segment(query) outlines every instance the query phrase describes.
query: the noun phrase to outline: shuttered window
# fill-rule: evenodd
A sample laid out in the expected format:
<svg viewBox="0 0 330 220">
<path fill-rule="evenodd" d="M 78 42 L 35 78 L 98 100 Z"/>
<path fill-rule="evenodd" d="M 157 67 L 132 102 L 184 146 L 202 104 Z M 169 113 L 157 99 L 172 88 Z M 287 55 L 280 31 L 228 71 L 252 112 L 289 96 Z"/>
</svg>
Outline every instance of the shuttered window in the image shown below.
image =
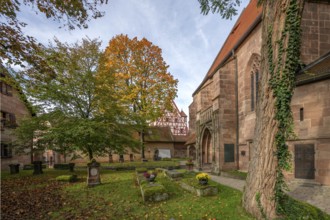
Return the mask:
<svg viewBox="0 0 330 220">
<path fill-rule="evenodd" d="M 11 86 L 6 84 L 7 83 L 1 82 L 0 83 L 0 92 L 5 95 L 10 96 L 12 96 L 12 88 Z"/>
<path fill-rule="evenodd" d="M 234 152 L 234 144 L 224 144 L 225 156 L 225 162 L 233 162 L 235 161 Z"/>
<path fill-rule="evenodd" d="M 5 76 L 4 74 L 0 74 L 0 80 L 1 78 L 0 85 L 0 92 L 3 94 L 10 96 L 12 96 L 12 87 L 4 82 L 3 83 L 3 78 L 4 80 Z"/>
<path fill-rule="evenodd" d="M 5 158 L 12 157 L 12 150 L 10 144 L 2 143 L 1 144 L 1 158 Z"/>
<path fill-rule="evenodd" d="M 12 127 L 16 126 L 16 116 L 14 114 L 5 112 L 2 111 L 1 114 L 1 129 L 2 131 L 4 127 Z"/>
</svg>

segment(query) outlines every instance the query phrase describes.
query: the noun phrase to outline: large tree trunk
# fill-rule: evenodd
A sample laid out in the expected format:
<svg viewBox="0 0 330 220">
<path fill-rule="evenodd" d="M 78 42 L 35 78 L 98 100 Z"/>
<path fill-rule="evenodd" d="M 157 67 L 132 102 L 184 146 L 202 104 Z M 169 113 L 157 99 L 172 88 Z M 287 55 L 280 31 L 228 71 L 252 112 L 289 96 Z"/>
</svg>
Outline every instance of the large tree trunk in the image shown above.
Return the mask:
<svg viewBox="0 0 330 220">
<path fill-rule="evenodd" d="M 275 64 L 274 69 L 282 69 L 287 55 L 285 49 L 281 56 L 285 57 L 282 61 L 281 65 L 278 65 L 277 58 L 279 55 L 279 48 L 278 41 L 281 37 L 284 26 L 286 15 L 290 0 L 265 0 L 263 3 L 263 11 L 262 32 L 261 71 L 259 82 L 258 94 L 259 94 L 256 112 L 256 118 L 255 136 L 253 146 L 251 150 L 251 160 L 249 166 L 248 175 L 243 197 L 243 205 L 246 210 L 259 219 L 267 218 L 272 219 L 277 216 L 276 212 L 275 189 L 277 174 L 278 162 L 276 154 L 277 148 L 275 142 L 275 138 L 278 131 L 278 122 L 275 118 L 276 110 L 275 105 L 276 99 L 273 91 L 269 83 L 271 76 L 269 62 L 269 43 L 267 43 L 269 38 L 268 34 L 272 33 L 271 46 L 273 50 L 273 54 L 271 62 Z M 297 0 L 299 6 L 302 6 L 303 0 Z M 284 48 L 287 48 L 287 41 L 284 42 Z M 269 32 L 270 27 L 272 32 Z"/>
<path fill-rule="evenodd" d="M 90 146 L 86 147 L 89 149 L 87 149 L 88 151 L 88 155 L 90 162 L 93 158 L 93 151 Z"/>
<path fill-rule="evenodd" d="M 110 150 L 108 155 L 109 159 L 109 163 L 113 163 L 113 158 L 112 151 Z"/>
<path fill-rule="evenodd" d="M 30 149 L 30 159 L 31 165 L 33 163 L 34 159 L 33 152 L 34 154 L 33 145 L 34 144 L 31 144 Z"/>
<path fill-rule="evenodd" d="M 66 163 L 66 160 L 67 154 L 65 150 L 63 152 L 64 163 Z"/>
<path fill-rule="evenodd" d="M 140 133 L 140 138 L 141 150 L 141 154 L 142 160 L 145 159 L 145 152 L 144 139 L 145 133 L 144 132 L 144 128 Z"/>
</svg>

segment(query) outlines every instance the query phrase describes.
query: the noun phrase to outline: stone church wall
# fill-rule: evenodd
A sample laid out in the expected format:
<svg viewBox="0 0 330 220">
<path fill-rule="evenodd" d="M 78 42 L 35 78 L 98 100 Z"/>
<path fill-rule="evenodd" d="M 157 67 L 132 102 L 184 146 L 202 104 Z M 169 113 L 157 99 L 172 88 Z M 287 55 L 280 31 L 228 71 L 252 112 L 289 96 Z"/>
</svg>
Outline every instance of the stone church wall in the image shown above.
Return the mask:
<svg viewBox="0 0 330 220">
<path fill-rule="evenodd" d="M 233 169 L 237 168 L 237 153 L 239 154 L 239 170 L 247 171 L 249 162 L 251 159 L 249 154 L 250 150 L 253 146 L 254 130 L 256 118 L 255 111 L 257 102 L 256 97 L 256 90 L 258 74 L 261 75 L 260 69 L 262 37 L 261 23 L 254 28 L 254 29 L 239 47 L 220 69 L 213 76 L 213 77 L 203 84 L 202 88 L 194 95 L 194 100 L 190 107 L 190 113 L 195 113 L 195 116 L 189 115 L 195 122 L 197 148 L 201 147 L 202 137 L 203 126 L 199 116 L 207 112 L 212 106 L 213 112 L 212 124 L 213 146 L 215 155 L 213 163 L 217 166 L 219 170 Z M 289 148 L 294 155 L 294 146 L 297 144 L 314 144 L 315 148 L 315 180 L 323 184 L 330 185 L 330 101 L 329 97 L 330 91 L 330 84 L 329 80 L 324 80 L 316 83 L 306 84 L 296 88 L 292 102 L 292 106 L 295 122 L 295 129 L 297 136 L 297 140 L 288 142 Z M 318 3 L 312 3 L 306 0 L 302 21 L 302 41 L 301 56 L 303 63 L 307 65 L 320 57 L 330 51 L 330 4 Z M 238 72 L 238 105 L 239 139 L 239 151 L 237 152 L 236 139 L 236 125 L 235 78 L 236 64 Z M 224 144 L 235 144 L 235 163 L 225 163 L 224 160 L 225 155 L 224 148 Z M 298 120 L 301 108 L 304 108 L 305 113 L 303 121 Z M 294 178 L 294 157 L 293 160 L 293 171 L 286 174 L 288 178 Z M 255 94 L 254 99 L 251 94 Z"/>
<path fill-rule="evenodd" d="M 238 91 L 239 133 L 239 168 L 242 170 L 247 170 L 250 157 L 249 152 L 252 145 L 252 141 L 254 137 L 254 131 L 256 115 L 254 110 L 251 110 L 251 84 L 250 80 L 251 76 L 252 66 L 256 59 L 260 58 L 261 44 L 261 24 L 259 24 L 250 35 L 247 39 L 241 46 L 237 52 L 238 70 Z"/>
<path fill-rule="evenodd" d="M 301 58 L 304 64 L 308 64 L 312 62 L 320 57 L 326 53 L 330 51 L 330 4 L 322 3 L 314 3 L 305 1 L 304 12 L 303 10 L 301 29 L 302 27 L 302 37 Z"/>
<path fill-rule="evenodd" d="M 321 184 L 330 185 L 330 111 L 330 100 L 329 96 L 330 92 L 330 79 L 318 82 L 300 86 L 295 89 L 294 95 L 292 101 L 292 110 L 294 119 L 295 133 L 297 135 L 296 140 L 292 141 L 288 144 L 293 156 L 292 160 L 293 162 L 293 166 L 291 171 L 286 174 L 290 179 L 294 178 L 295 162 L 295 157 L 294 146 L 298 144 L 313 144 L 315 148 L 315 180 Z"/>
</svg>

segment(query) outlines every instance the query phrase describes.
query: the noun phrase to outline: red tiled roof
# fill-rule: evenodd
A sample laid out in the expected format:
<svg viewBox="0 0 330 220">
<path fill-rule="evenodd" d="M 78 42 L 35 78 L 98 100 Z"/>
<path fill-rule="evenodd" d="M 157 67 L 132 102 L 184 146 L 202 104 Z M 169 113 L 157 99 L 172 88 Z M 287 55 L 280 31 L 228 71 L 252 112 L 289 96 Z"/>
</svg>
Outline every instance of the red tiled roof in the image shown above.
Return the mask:
<svg viewBox="0 0 330 220">
<path fill-rule="evenodd" d="M 145 142 L 150 142 L 148 143 L 155 142 L 153 143 L 160 142 L 179 143 L 179 142 L 183 143 L 186 142 L 187 138 L 187 136 L 185 135 L 173 135 L 170 127 L 165 127 L 151 126 L 146 129 L 144 138 Z M 139 135 L 138 132 L 134 132 L 136 133 L 133 133 L 134 138 L 138 140 L 139 139 Z"/>
<path fill-rule="evenodd" d="M 187 116 L 183 110 L 181 110 L 180 115 L 183 117 L 187 117 Z"/>
<path fill-rule="evenodd" d="M 188 136 L 186 135 L 173 135 L 174 141 L 175 142 L 181 142 L 185 143 L 187 140 Z"/>
<path fill-rule="evenodd" d="M 145 135 L 145 141 L 148 142 L 173 142 L 173 138 L 170 127 L 149 127 L 146 132 Z"/>
<path fill-rule="evenodd" d="M 217 70 L 230 56 L 232 50 L 237 48 L 247 36 L 254 27 L 261 21 L 262 7 L 257 7 L 258 0 L 251 0 L 247 7 L 245 8 L 236 22 L 225 42 L 206 75 L 204 79 L 194 93 L 194 94 L 198 91 L 208 78 L 212 76 Z"/>
<path fill-rule="evenodd" d="M 196 134 L 195 133 L 191 133 L 191 135 L 190 133 L 185 144 L 186 145 L 188 145 L 196 143 Z"/>
</svg>

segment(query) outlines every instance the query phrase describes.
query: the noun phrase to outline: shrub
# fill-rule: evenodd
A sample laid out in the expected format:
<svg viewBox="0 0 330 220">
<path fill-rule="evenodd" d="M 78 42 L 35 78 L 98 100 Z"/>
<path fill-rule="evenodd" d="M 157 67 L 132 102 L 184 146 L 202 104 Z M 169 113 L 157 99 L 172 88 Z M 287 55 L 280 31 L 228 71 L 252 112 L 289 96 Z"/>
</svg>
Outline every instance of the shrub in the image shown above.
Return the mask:
<svg viewBox="0 0 330 220">
<path fill-rule="evenodd" d="M 26 164 L 23 166 L 23 170 L 33 170 L 34 168 L 34 164 Z M 44 164 L 42 164 L 42 168 L 45 169 L 46 169 L 46 165 Z"/>
<path fill-rule="evenodd" d="M 164 168 L 155 168 L 155 172 L 159 173 L 163 173 L 164 172 Z"/>
<path fill-rule="evenodd" d="M 209 185 L 201 185 L 196 181 L 194 181 L 194 178 L 184 178 L 179 181 L 183 182 L 196 189 L 203 189 L 207 188 L 211 186 L 214 187 L 218 187 L 219 185 L 219 184 L 215 182 L 210 180 L 208 184 Z"/>
<path fill-rule="evenodd" d="M 69 170 L 69 166 L 70 168 L 69 164 L 54 164 L 54 169 L 61 170 Z"/>
<path fill-rule="evenodd" d="M 330 216 L 323 212 L 319 209 L 309 204 L 302 202 L 296 200 L 286 195 L 283 199 L 282 204 L 283 209 L 280 213 L 285 215 L 287 219 L 317 219 L 321 220 L 326 219 L 330 219 Z"/>
<path fill-rule="evenodd" d="M 73 182 L 77 181 L 78 177 L 77 179 L 77 175 L 63 175 L 56 177 L 57 182 L 58 181 L 69 182 Z"/>
<path fill-rule="evenodd" d="M 155 185 L 143 184 L 142 187 L 142 189 L 144 192 L 145 197 L 149 197 L 155 194 L 160 193 L 158 194 L 162 193 L 166 192 L 166 191 L 163 185 Z"/>
<path fill-rule="evenodd" d="M 191 166 L 195 164 L 194 163 L 191 158 L 189 158 L 186 163 L 187 166 Z"/>
<path fill-rule="evenodd" d="M 162 161 L 172 161 L 172 159 L 170 158 L 162 158 Z"/>
<path fill-rule="evenodd" d="M 147 168 L 143 167 L 139 168 L 136 168 L 136 172 L 139 173 L 143 173 L 147 172 Z"/>
<path fill-rule="evenodd" d="M 196 175 L 196 179 L 199 180 L 209 180 L 210 178 L 208 174 L 206 173 L 200 173 Z"/>
</svg>

